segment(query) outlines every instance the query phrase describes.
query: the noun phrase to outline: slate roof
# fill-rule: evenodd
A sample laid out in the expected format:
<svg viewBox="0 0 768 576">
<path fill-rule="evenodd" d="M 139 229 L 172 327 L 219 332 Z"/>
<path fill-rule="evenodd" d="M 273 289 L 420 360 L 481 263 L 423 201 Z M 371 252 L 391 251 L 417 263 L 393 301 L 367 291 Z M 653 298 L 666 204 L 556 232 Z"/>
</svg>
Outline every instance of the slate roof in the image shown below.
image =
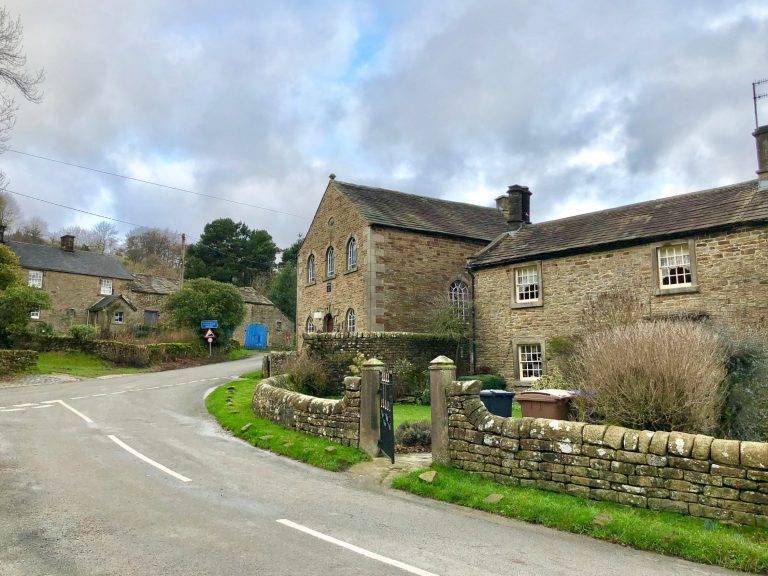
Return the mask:
<svg viewBox="0 0 768 576">
<path fill-rule="evenodd" d="M 239 291 L 243 299 L 247 303 L 249 303 L 265 305 L 274 306 L 274 303 L 263 295 L 258 293 L 254 288 L 250 287 L 238 287 L 238 291 Z"/>
<path fill-rule="evenodd" d="M 131 291 L 135 292 L 165 295 L 178 291 L 179 287 L 179 282 L 168 278 L 147 274 L 142 274 L 136 273 L 132 275 L 134 279 L 130 286 Z"/>
<path fill-rule="evenodd" d="M 89 310 L 91 312 L 97 312 L 103 310 L 107 308 L 112 304 L 116 302 L 121 300 L 135 311 L 138 310 L 133 303 L 121 294 L 106 296 L 90 307 Z"/>
<path fill-rule="evenodd" d="M 726 228 L 736 225 L 768 222 L 768 191 L 758 189 L 757 179 L 737 184 L 614 208 L 556 220 L 527 225 L 516 231 L 511 231 L 501 236 L 470 259 L 469 268 L 478 268 L 573 253 L 594 251 L 620 245 L 627 245 L 682 236 L 692 232 Z"/>
<path fill-rule="evenodd" d="M 19 256 L 21 266 L 26 269 L 55 271 L 76 274 L 129 280 L 134 277 L 125 269 L 118 259 L 111 256 L 95 252 L 79 250 L 69 252 L 53 246 L 27 243 L 10 240 L 6 240 L 5 244 L 15 253 Z"/>
<path fill-rule="evenodd" d="M 392 190 L 365 186 L 334 180 L 332 185 L 354 203 L 359 209 L 365 219 L 371 224 L 422 232 L 460 237 L 485 241 L 489 242 L 508 229 L 505 218 L 499 209 L 410 194 Z"/>
</svg>

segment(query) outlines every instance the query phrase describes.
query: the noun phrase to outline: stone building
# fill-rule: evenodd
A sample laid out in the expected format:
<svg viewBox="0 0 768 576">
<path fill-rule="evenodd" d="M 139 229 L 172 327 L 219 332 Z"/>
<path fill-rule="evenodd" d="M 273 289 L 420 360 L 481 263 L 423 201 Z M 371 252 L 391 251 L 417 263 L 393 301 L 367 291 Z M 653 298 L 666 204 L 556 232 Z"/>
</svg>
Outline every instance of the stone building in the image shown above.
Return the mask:
<svg viewBox="0 0 768 576">
<path fill-rule="evenodd" d="M 4 243 L 18 256 L 29 285 L 43 289 L 51 298 L 51 309 L 33 312 L 31 316 L 33 322 L 47 323 L 57 331 L 65 331 L 73 324 L 94 324 L 106 330 L 122 330 L 137 313 L 137 308 L 130 302 L 129 286 L 133 278 L 117 259 L 110 256 L 85 250 L 75 250 L 75 236 L 67 235 L 61 237 L 59 247 L 4 240 L 4 229 L 0 226 L 0 242 Z"/>
<path fill-rule="evenodd" d="M 466 259 L 508 228 L 507 219 L 502 210 L 347 183 L 332 179 L 328 184 L 299 253 L 297 291 L 297 333 L 346 331 L 355 332 L 428 331 L 430 311 L 448 300 L 465 313 L 469 311 L 471 279 L 465 268 Z"/>
<path fill-rule="evenodd" d="M 501 236 L 469 260 L 469 269 L 475 277 L 475 328 L 476 364 L 500 373 L 519 386 L 527 386 L 546 371 L 547 342 L 555 337 L 571 335 L 584 329 L 584 307 L 623 294 L 648 317 L 678 317 L 709 318 L 733 330 L 764 329 L 768 316 L 768 125 L 756 130 L 760 179 L 531 225 L 530 219 Z"/>
</svg>

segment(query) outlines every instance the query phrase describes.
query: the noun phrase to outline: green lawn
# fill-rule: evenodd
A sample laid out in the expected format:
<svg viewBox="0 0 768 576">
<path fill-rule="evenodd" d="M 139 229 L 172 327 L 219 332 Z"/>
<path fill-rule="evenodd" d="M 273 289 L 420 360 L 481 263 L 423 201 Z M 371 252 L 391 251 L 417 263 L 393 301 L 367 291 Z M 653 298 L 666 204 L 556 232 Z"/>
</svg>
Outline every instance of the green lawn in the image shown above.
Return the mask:
<svg viewBox="0 0 768 576">
<path fill-rule="evenodd" d="M 243 348 L 237 348 L 235 349 L 230 349 L 227 353 L 227 360 L 230 361 L 238 360 L 250 357 L 260 352 L 256 350 L 251 350 Z"/>
<path fill-rule="evenodd" d="M 423 469 L 399 476 L 393 481 L 393 487 L 422 496 L 470 507 L 562 530 L 586 535 L 641 549 L 738 570 L 760 573 L 768 573 L 768 530 L 759 528 L 724 525 L 712 520 L 695 518 L 667 512 L 660 512 L 589 500 L 569 495 L 542 491 L 536 489 L 506 486 L 467 472 L 435 465 L 437 475 L 431 484 L 418 478 Z M 504 496 L 498 503 L 491 503 L 484 501 L 491 493 Z"/>
<path fill-rule="evenodd" d="M 254 389 L 261 376 L 261 372 L 252 372 L 242 376 L 246 379 L 231 382 L 216 389 L 206 399 L 206 405 L 208 410 L 224 428 L 230 431 L 236 436 L 260 448 L 331 471 L 343 470 L 358 462 L 369 460 L 368 456 L 358 448 L 345 446 L 331 441 L 286 428 L 255 416 L 251 405 Z"/>
<path fill-rule="evenodd" d="M 110 362 L 101 359 L 93 355 L 81 352 L 40 352 L 37 366 L 29 370 L 27 374 L 48 374 L 57 373 L 89 378 L 113 374 L 122 374 L 144 372 L 148 370 L 146 369 L 118 366 Z"/>
</svg>

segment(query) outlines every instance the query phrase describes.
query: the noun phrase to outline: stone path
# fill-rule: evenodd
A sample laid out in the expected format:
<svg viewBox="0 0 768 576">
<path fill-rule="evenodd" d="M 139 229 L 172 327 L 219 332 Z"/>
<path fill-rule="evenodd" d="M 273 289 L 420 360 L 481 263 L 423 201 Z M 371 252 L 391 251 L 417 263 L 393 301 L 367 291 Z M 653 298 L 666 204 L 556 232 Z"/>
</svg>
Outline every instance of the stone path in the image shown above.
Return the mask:
<svg viewBox="0 0 768 576">
<path fill-rule="evenodd" d="M 379 457 L 372 460 L 355 465 L 346 472 L 355 480 L 369 487 L 390 487 L 393 478 L 401 473 L 430 466 L 432 461 L 432 453 L 410 453 L 406 454 L 397 454 L 393 465 L 388 458 Z"/>
<path fill-rule="evenodd" d="M 31 375 L 23 376 L 9 380 L 0 380 L 0 388 L 10 388 L 34 386 L 80 381 L 80 378 L 71 375 L 63 374 L 45 374 L 43 375 Z"/>
</svg>

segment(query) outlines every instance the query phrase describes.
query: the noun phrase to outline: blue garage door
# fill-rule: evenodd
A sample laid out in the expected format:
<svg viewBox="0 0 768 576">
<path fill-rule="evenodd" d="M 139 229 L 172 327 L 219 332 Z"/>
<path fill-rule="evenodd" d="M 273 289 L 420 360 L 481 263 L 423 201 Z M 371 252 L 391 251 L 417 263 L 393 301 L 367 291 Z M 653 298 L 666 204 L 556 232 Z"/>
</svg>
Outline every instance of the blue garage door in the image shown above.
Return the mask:
<svg viewBox="0 0 768 576">
<path fill-rule="evenodd" d="M 245 332 L 244 345 L 246 349 L 263 349 L 267 347 L 268 341 L 268 327 L 263 324 L 254 323 L 247 326 Z"/>
</svg>

